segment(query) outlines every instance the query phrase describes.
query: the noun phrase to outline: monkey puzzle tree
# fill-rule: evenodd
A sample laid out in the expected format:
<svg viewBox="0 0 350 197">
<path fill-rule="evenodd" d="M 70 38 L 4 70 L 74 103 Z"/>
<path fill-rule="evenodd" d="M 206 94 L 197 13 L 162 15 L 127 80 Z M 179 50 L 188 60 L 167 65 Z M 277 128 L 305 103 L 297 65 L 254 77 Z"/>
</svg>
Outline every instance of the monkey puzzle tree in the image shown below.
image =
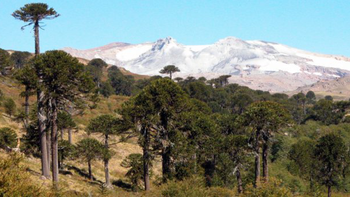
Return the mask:
<svg viewBox="0 0 350 197">
<path fill-rule="evenodd" d="M 25 65 L 29 60 L 32 55 L 30 54 L 32 53 L 26 52 L 16 51 L 12 53 L 10 58 L 13 63 L 15 68 L 18 69 L 23 68 Z"/>
<path fill-rule="evenodd" d="M 344 178 L 343 170 L 348 156 L 347 147 L 346 147 L 343 139 L 339 136 L 333 133 L 331 133 L 324 136 L 319 139 L 315 149 L 314 153 L 316 160 L 316 176 L 320 184 L 325 185 L 328 190 L 328 197 L 331 197 L 332 193 L 331 189 L 333 185 L 334 186 L 338 185 L 341 179 Z"/>
<path fill-rule="evenodd" d="M 109 139 L 110 135 L 114 135 L 120 133 L 122 130 L 122 125 L 121 121 L 117 118 L 111 115 L 101 115 L 91 120 L 87 128 L 87 132 L 90 134 L 91 133 L 101 133 L 104 137 L 104 145 L 106 150 L 109 150 Z M 111 159 L 107 156 L 107 157 L 103 158 L 104 162 L 105 177 L 105 181 L 106 187 L 111 187 L 111 185 L 109 173 L 109 159 Z"/>
<path fill-rule="evenodd" d="M 122 160 L 121 166 L 125 168 L 129 168 L 129 169 L 125 175 L 127 177 L 128 177 L 132 185 L 134 191 L 137 191 L 139 184 L 140 180 L 144 179 L 144 175 L 143 160 L 142 155 L 137 153 L 136 153 L 128 155 L 123 161 Z"/>
<path fill-rule="evenodd" d="M 35 40 L 35 53 L 36 55 L 40 54 L 39 38 L 39 34 L 40 22 L 41 21 L 45 19 L 53 19 L 59 16 L 59 15 L 53 8 L 49 8 L 47 4 L 43 3 L 29 3 L 31 4 L 27 4 L 14 12 L 13 12 L 12 16 L 17 19 L 23 21 L 27 23 L 26 25 L 22 27 L 22 31 L 26 26 L 30 26 L 33 25 Z"/>
<path fill-rule="evenodd" d="M 83 65 L 75 58 L 63 51 L 49 51 L 38 56 L 34 62 L 34 69 L 41 73 L 42 83 L 39 83 L 39 88 L 45 93 L 44 97 L 48 104 L 48 110 L 51 115 L 50 119 L 52 148 L 52 171 L 54 183 L 58 182 L 58 132 L 57 118 L 59 109 L 71 102 L 75 102 L 81 98 L 83 93 L 87 93 L 91 92 L 94 86 L 91 78 L 85 71 Z"/>
<path fill-rule="evenodd" d="M 88 64 L 86 67 L 87 71 L 90 73 L 93 78 L 94 82 L 95 82 L 98 89 L 98 93 L 100 93 L 101 84 L 101 80 L 103 73 L 103 69 L 109 65 L 101 59 L 99 58 L 95 59 L 92 59 Z"/>
<path fill-rule="evenodd" d="M 159 73 L 164 74 L 169 74 L 170 79 L 172 79 L 172 74 L 178 72 L 180 72 L 179 68 L 173 65 L 167 65 L 169 66 L 165 66 L 161 71 L 160 69 Z"/>
<path fill-rule="evenodd" d="M 88 175 L 90 180 L 93 180 L 92 169 L 91 165 L 93 161 L 100 159 L 103 157 L 104 148 L 103 144 L 98 141 L 98 140 L 91 138 L 85 138 L 77 143 L 76 148 L 76 156 L 82 160 L 88 163 Z"/>
<path fill-rule="evenodd" d="M 20 93 L 20 96 L 25 98 L 24 106 L 25 108 L 24 113 L 25 111 L 25 126 L 29 125 L 28 124 L 29 108 L 29 97 L 35 94 L 35 91 L 37 87 L 37 83 L 38 79 L 35 71 L 34 68 L 29 65 L 27 65 L 22 68 L 16 71 L 14 75 L 17 81 L 18 81 L 23 85 L 25 86 L 25 90 L 24 91 Z"/>
<path fill-rule="evenodd" d="M 152 102 L 153 112 L 158 121 L 154 126 L 158 133 L 159 139 L 157 139 L 162 158 L 162 167 L 163 181 L 165 182 L 172 177 L 172 171 L 173 165 L 171 159 L 172 146 L 173 142 L 172 136 L 174 136 L 175 128 L 174 129 L 176 119 L 179 114 L 187 109 L 188 97 L 186 93 L 182 90 L 180 86 L 171 80 L 167 79 L 161 79 L 154 81 L 148 86 L 144 90 L 144 92 L 147 96 L 145 102 Z"/>
<path fill-rule="evenodd" d="M 155 114 L 153 104 L 149 99 L 150 95 L 145 93 L 146 92 L 141 92 L 140 94 L 128 101 L 124 103 L 120 112 L 121 116 L 122 114 L 124 124 L 130 127 L 139 137 L 139 143 L 143 150 L 142 161 L 143 159 L 143 178 L 146 192 L 150 190 L 150 168 L 154 152 L 151 147 L 156 137 L 156 133 L 154 129 L 152 129 L 152 125 L 156 123 L 157 117 L 153 114 Z"/>
<path fill-rule="evenodd" d="M 59 15 L 53 8 L 49 8 L 47 4 L 43 3 L 30 3 L 13 12 L 12 16 L 16 19 L 21 20 L 27 23 L 26 25 L 22 27 L 22 30 L 27 26 L 33 25 L 35 41 L 35 54 L 37 57 L 40 53 L 39 36 L 40 21 L 47 19 L 53 19 L 58 17 Z M 49 178 L 49 164 L 47 152 L 47 148 L 45 125 L 46 118 L 45 114 L 44 105 L 44 93 L 38 87 L 37 92 L 38 114 L 38 119 L 39 131 L 41 135 L 41 146 L 42 160 L 41 158 L 42 164 L 42 175 L 47 178 Z M 39 84 L 42 83 L 42 73 L 37 71 L 38 80 Z"/>
<path fill-rule="evenodd" d="M 63 140 L 64 130 L 68 130 L 68 141 L 71 145 L 72 143 L 72 129 L 76 127 L 76 124 L 73 119 L 70 113 L 69 113 L 65 111 L 60 111 L 58 114 L 57 120 L 58 128 L 61 132 L 61 140 Z"/>
<path fill-rule="evenodd" d="M 187 96 L 183 90 L 174 82 L 168 79 L 160 79 L 153 81 L 139 94 L 131 100 L 125 103 L 122 108 L 121 113 L 124 121 L 128 122 L 132 127 L 140 136 L 139 142 L 143 150 L 145 189 L 149 191 L 149 167 L 152 155 L 151 147 L 159 151 L 162 157 L 162 166 L 163 180 L 165 181 L 171 177 L 172 173 L 171 153 L 172 147 L 172 139 L 171 137 L 174 131 L 173 122 L 176 116 L 178 116 L 181 111 L 185 109 L 187 98 Z"/>
<path fill-rule="evenodd" d="M 310 183 L 310 189 L 313 190 L 314 183 L 315 177 L 315 165 L 316 165 L 314 157 L 315 141 L 308 139 L 301 139 L 296 143 L 292 145 L 290 149 L 288 154 L 288 158 L 292 161 L 291 165 L 291 169 L 297 174 L 304 179 L 309 181 Z"/>
<path fill-rule="evenodd" d="M 277 132 L 282 127 L 286 125 L 290 122 L 290 117 L 286 109 L 285 109 L 279 104 L 274 102 L 268 101 L 261 102 L 257 102 L 250 105 L 238 120 L 240 125 L 245 126 L 249 128 L 253 131 L 254 135 L 254 143 L 253 148 L 255 152 L 255 179 L 254 184 L 256 187 L 260 180 L 260 147 L 261 141 L 263 146 L 262 148 L 263 164 L 263 176 L 266 182 L 268 179 L 268 161 L 269 145 L 270 141 L 276 131 Z"/>
</svg>

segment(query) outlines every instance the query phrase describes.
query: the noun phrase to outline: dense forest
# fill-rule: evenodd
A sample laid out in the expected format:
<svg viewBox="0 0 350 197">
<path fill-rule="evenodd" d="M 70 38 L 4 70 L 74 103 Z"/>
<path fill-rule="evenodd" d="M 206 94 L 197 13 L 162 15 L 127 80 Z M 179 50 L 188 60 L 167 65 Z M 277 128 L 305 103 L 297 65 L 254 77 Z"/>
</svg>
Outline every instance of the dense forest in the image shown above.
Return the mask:
<svg viewBox="0 0 350 197">
<path fill-rule="evenodd" d="M 107 195 L 192 196 L 309 196 L 333 195 L 346 196 L 350 187 L 349 167 L 350 161 L 350 120 L 347 113 L 350 106 L 350 101 L 334 101 L 330 95 L 317 100 L 314 92 L 300 93 L 291 96 L 281 93 L 271 93 L 228 83 L 229 74 L 212 79 L 188 77 L 184 79 L 177 77 L 173 79 L 173 74 L 181 71 L 174 65 L 167 65 L 159 72 L 170 77 L 155 76 L 138 79 L 124 73 L 116 66 L 109 65 L 101 59 L 93 59 L 85 65 L 76 58 L 62 51 L 48 51 L 40 54 L 39 41 L 39 21 L 59 16 L 53 8 L 48 8 L 47 4 L 29 4 L 13 13 L 13 17 L 33 25 L 36 41 L 36 53 L 0 51 L 0 83 L 10 80 L 20 86 L 22 91 L 19 95 L 11 95 L 0 90 L 0 106 L 4 116 L 22 125 L 24 134 L 19 139 L 18 134 L 13 128 L 0 126 L 0 146 L 6 153 L 0 161 L 0 196 L 88 196 L 84 191 L 67 192 L 59 179 L 73 167 L 66 162 L 84 163 L 87 167 L 87 172 L 82 173 L 87 180 L 98 184 L 101 188 L 100 193 L 88 195 Z M 111 148 L 114 144 L 133 141 L 140 147 L 142 153 L 132 153 L 124 158 L 120 165 L 128 169 L 125 175 L 126 182 L 113 180 L 110 161 L 115 157 L 121 157 Z M 34 181 L 29 181 L 28 169 L 22 167 L 25 158 L 40 158 L 41 179 L 52 179 L 52 187 L 42 187 Z M 107 101 L 115 95 L 121 95 L 127 99 L 109 113 L 97 113 L 101 101 Z M 103 162 L 104 180 L 96 181 L 93 168 L 95 162 Z M 83 129 L 77 125 L 77 120 L 89 111 L 97 114 L 85 122 Z M 77 135 L 75 130 L 83 130 L 87 137 L 81 137 L 76 143 L 71 139 Z M 112 193 L 116 188 L 122 188 L 126 193 Z M 18 106 L 14 100 L 20 98 L 24 107 Z"/>
</svg>

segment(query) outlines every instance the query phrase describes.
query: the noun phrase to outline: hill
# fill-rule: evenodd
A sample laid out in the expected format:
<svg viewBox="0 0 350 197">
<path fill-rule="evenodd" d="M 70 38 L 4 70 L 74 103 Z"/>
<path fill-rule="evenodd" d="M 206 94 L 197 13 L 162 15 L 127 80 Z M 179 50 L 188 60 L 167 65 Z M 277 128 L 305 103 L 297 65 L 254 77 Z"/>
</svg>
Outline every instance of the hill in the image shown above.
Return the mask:
<svg viewBox="0 0 350 197">
<path fill-rule="evenodd" d="M 325 81 L 321 81 L 314 84 L 301 87 L 294 91 L 287 93 L 290 95 L 296 94 L 297 93 L 302 92 L 306 94 L 309 90 L 310 91 L 316 92 L 315 93 L 318 98 L 322 98 L 327 95 L 333 96 L 332 97 L 336 100 L 349 100 L 350 96 L 350 76 L 345 76 L 347 77 L 340 78 L 333 80 Z"/>
</svg>

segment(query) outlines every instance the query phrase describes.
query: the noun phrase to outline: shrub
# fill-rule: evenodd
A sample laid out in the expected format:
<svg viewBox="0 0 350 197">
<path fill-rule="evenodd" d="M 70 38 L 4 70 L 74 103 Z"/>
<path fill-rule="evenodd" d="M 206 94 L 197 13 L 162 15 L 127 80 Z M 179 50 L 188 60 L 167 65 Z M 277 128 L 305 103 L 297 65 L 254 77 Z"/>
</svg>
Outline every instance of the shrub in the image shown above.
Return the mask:
<svg viewBox="0 0 350 197">
<path fill-rule="evenodd" d="M 12 148 L 16 147 L 17 143 L 17 135 L 15 131 L 10 128 L 6 127 L 0 129 L 0 147 L 4 147 L 7 146 Z"/>
<path fill-rule="evenodd" d="M 212 187 L 207 187 L 206 188 L 204 179 L 197 177 L 193 177 L 180 181 L 172 181 L 164 185 L 160 191 L 162 196 L 171 197 L 225 197 L 234 196 L 235 194 L 232 190 L 224 188 Z"/>
<path fill-rule="evenodd" d="M 287 188 L 283 186 L 282 181 L 278 180 L 279 179 L 270 178 L 269 182 L 265 183 L 261 183 L 261 185 L 256 188 L 253 187 L 253 185 L 249 185 L 246 189 L 243 195 L 245 197 L 291 197 L 293 196 L 290 190 Z"/>
<path fill-rule="evenodd" d="M 33 184 L 33 182 L 30 178 L 28 172 L 26 172 L 25 168 L 20 165 L 20 162 L 24 159 L 16 154 L 11 154 L 10 156 L 0 160 L 0 196 L 47 196 L 47 193 L 39 187 Z"/>
<path fill-rule="evenodd" d="M 14 100 L 10 98 L 8 99 L 4 102 L 5 113 L 7 113 L 11 118 L 15 113 L 16 109 L 16 105 L 14 101 L 12 101 Z"/>
</svg>

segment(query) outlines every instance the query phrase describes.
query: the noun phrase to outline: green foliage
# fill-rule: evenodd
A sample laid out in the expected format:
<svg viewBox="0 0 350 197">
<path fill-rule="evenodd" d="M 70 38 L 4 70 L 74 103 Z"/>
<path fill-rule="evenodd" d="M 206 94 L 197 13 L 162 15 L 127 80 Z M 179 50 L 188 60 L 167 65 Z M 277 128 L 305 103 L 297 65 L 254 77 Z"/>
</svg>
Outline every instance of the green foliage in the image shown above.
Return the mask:
<svg viewBox="0 0 350 197">
<path fill-rule="evenodd" d="M 319 121 L 327 125 L 334 124 L 338 124 L 341 120 L 345 114 L 346 105 L 337 105 L 342 103 L 337 103 L 330 100 L 322 99 L 321 99 L 314 105 L 311 112 L 310 111 L 309 119 L 313 119 L 314 120 Z"/>
<path fill-rule="evenodd" d="M 15 131 L 10 128 L 6 127 L 0 129 L 0 147 L 5 148 L 3 147 L 8 147 L 12 148 L 16 147 L 17 143 L 17 135 Z"/>
<path fill-rule="evenodd" d="M 32 180 L 29 176 L 29 174 L 26 170 L 21 164 L 23 158 L 15 154 L 13 154 L 0 160 L 0 196 L 50 196 L 46 191 L 36 184 Z"/>
<path fill-rule="evenodd" d="M 290 171 L 297 173 L 299 176 L 307 180 L 310 180 L 314 175 L 314 167 L 315 169 L 314 157 L 315 141 L 308 139 L 302 139 L 297 142 L 297 143 L 293 144 L 289 152 L 288 157 L 291 161 L 293 161 L 292 165 L 290 167 Z"/>
<path fill-rule="evenodd" d="M 102 82 L 101 85 L 101 93 L 104 97 L 109 98 L 109 96 L 113 95 L 114 93 L 114 88 L 112 86 L 110 81 L 109 80 L 105 82 Z"/>
<path fill-rule="evenodd" d="M 308 101 L 309 104 L 312 104 L 316 102 L 316 96 L 314 92 L 312 91 L 308 91 L 306 95 L 306 97 Z"/>
<path fill-rule="evenodd" d="M 72 117 L 69 113 L 64 111 L 60 111 L 58 114 L 57 120 L 57 124 L 58 130 L 71 129 L 75 127 L 76 127 L 76 123 L 74 121 Z"/>
<path fill-rule="evenodd" d="M 329 95 L 327 95 L 327 97 L 326 95 L 324 99 L 329 101 L 333 101 L 333 97 Z"/>
<path fill-rule="evenodd" d="M 75 58 L 63 51 L 47 51 L 46 53 L 42 54 L 37 58 L 35 60 L 34 65 L 37 72 L 41 73 L 43 81 L 42 85 L 40 87 L 47 95 L 47 97 L 57 100 L 59 102 L 66 100 L 73 102 L 81 97 L 78 93 L 86 93 L 90 92 L 94 87 L 92 80 L 84 70 L 84 66 Z"/>
<path fill-rule="evenodd" d="M 271 179 L 268 183 L 264 183 L 259 186 L 260 187 L 255 188 L 251 185 L 247 187 L 245 191 L 243 196 L 250 197 L 291 197 L 293 196 L 290 190 L 287 188 L 283 186 L 283 182 L 277 179 Z"/>
<path fill-rule="evenodd" d="M 265 101 L 261 102 L 258 102 L 251 104 L 238 120 L 239 124 L 242 125 L 254 128 L 254 131 L 258 129 L 267 132 L 277 132 L 279 128 L 284 126 L 291 122 L 290 120 L 290 116 L 287 110 L 281 105 L 277 103 L 269 101 Z"/>
<path fill-rule="evenodd" d="M 15 18 L 29 23 L 25 26 L 27 26 L 31 25 L 38 21 L 40 21 L 44 19 L 52 19 L 58 17 L 59 15 L 53 8 L 49 8 L 47 4 L 43 3 L 29 3 L 31 4 L 26 4 L 25 6 L 20 8 L 20 10 L 17 10 L 11 15 Z"/>
<path fill-rule="evenodd" d="M 253 100 L 248 94 L 244 94 L 244 93 L 242 94 L 235 94 L 232 98 L 232 104 L 233 112 L 237 114 L 240 114 L 244 112 L 247 106 L 249 106 L 252 102 L 253 104 Z"/>
<path fill-rule="evenodd" d="M 115 66 L 113 66 L 108 69 L 108 77 L 111 85 L 114 89 L 115 90 L 115 94 L 120 95 L 124 95 L 129 96 L 132 94 L 133 88 L 134 78 L 131 76 L 127 76 L 123 75 L 121 71 Z"/>
<path fill-rule="evenodd" d="M 75 148 L 75 146 L 70 143 L 68 143 L 70 142 L 65 140 L 62 140 L 58 141 L 58 152 L 59 164 L 60 168 L 62 168 L 64 164 L 64 160 L 75 157 L 74 156 Z"/>
<path fill-rule="evenodd" d="M 140 186 L 140 181 L 142 181 L 144 177 L 143 159 L 141 154 L 138 154 L 134 153 L 136 154 L 131 154 L 129 155 L 122 161 L 121 166 L 129 169 L 125 175 L 130 181 L 132 185 L 134 191 L 137 191 Z"/>
<path fill-rule="evenodd" d="M 339 136 L 334 133 L 330 133 L 320 138 L 317 143 L 314 152 L 316 160 L 315 159 L 316 165 L 315 164 L 316 172 L 316 176 L 319 183 L 328 187 L 337 186 L 340 182 L 346 175 L 344 172 L 344 167 L 348 160 L 348 152 L 343 139 Z"/>
<path fill-rule="evenodd" d="M 34 89 L 35 91 L 37 87 L 37 83 L 38 79 L 34 67 L 30 65 L 26 65 L 17 70 L 16 71 L 14 74 L 15 79 L 25 86 L 25 92 L 21 93 L 21 97 L 22 95 L 23 97 L 26 95 L 30 96 L 34 94 Z"/>
<path fill-rule="evenodd" d="M 108 150 L 106 150 L 102 143 L 101 143 L 97 140 L 93 138 L 85 138 L 83 139 L 77 143 L 74 155 L 75 158 L 79 158 L 81 160 L 88 163 L 88 169 L 89 177 L 92 181 L 93 179 L 91 163 L 94 161 L 104 159 L 108 153 Z"/>
<path fill-rule="evenodd" d="M 159 73 L 164 74 L 169 74 L 171 80 L 172 78 L 172 74 L 178 72 L 180 72 L 179 68 L 173 65 L 167 65 L 169 66 L 165 66 L 161 71 L 160 69 Z"/>
<path fill-rule="evenodd" d="M 0 74 L 4 75 L 6 74 L 5 69 L 6 68 L 12 66 L 12 62 L 10 58 L 10 54 L 6 51 L 0 48 Z"/>
<path fill-rule="evenodd" d="M 40 149 L 40 131 L 39 133 L 37 122 L 35 121 L 36 122 L 32 122 L 26 129 L 26 133 L 22 136 L 21 141 L 21 146 L 20 148 L 22 152 L 28 156 L 40 157 L 41 156 Z"/>
<path fill-rule="evenodd" d="M 101 133 L 104 137 L 106 134 L 106 136 L 120 133 L 122 131 L 123 127 L 120 120 L 114 116 L 110 115 L 101 115 L 91 120 L 86 130 L 87 130 L 88 134 L 95 133 Z"/>
<path fill-rule="evenodd" d="M 24 52 L 16 51 L 12 53 L 10 58 L 12 62 L 13 62 L 16 69 L 19 69 L 24 67 L 28 62 L 31 56 L 32 56 L 31 53 L 27 52 Z"/>
<path fill-rule="evenodd" d="M 102 159 L 103 155 L 103 151 L 104 147 L 102 143 L 101 144 L 98 140 L 91 138 L 85 138 L 83 139 L 77 143 L 76 147 L 75 156 L 76 157 L 82 160 L 87 162 L 91 162 L 100 159 Z"/>
<path fill-rule="evenodd" d="M 232 190 L 221 188 L 212 187 L 210 188 L 206 187 L 205 184 L 204 180 L 198 177 L 192 177 L 180 182 L 178 181 L 172 181 L 162 186 L 161 190 L 161 196 L 168 197 L 230 197 L 235 195 L 235 194 Z M 160 194 L 155 193 L 155 196 L 160 196 Z"/>
<path fill-rule="evenodd" d="M 93 59 L 87 64 L 93 66 L 100 69 L 101 70 L 105 67 L 109 66 L 108 65 L 106 62 L 99 58 L 94 58 L 96 59 Z"/>
<path fill-rule="evenodd" d="M 5 109 L 5 113 L 7 113 L 11 118 L 16 112 L 16 105 L 12 98 L 8 98 L 8 100 L 7 98 L 3 105 Z"/>
<path fill-rule="evenodd" d="M 101 80 L 103 73 L 103 69 L 108 66 L 106 62 L 99 58 L 95 59 L 92 59 L 85 68 L 88 73 L 89 73 L 93 80 L 96 84 L 97 88 L 101 89 Z M 99 89 L 98 91 L 100 91 Z"/>
</svg>

